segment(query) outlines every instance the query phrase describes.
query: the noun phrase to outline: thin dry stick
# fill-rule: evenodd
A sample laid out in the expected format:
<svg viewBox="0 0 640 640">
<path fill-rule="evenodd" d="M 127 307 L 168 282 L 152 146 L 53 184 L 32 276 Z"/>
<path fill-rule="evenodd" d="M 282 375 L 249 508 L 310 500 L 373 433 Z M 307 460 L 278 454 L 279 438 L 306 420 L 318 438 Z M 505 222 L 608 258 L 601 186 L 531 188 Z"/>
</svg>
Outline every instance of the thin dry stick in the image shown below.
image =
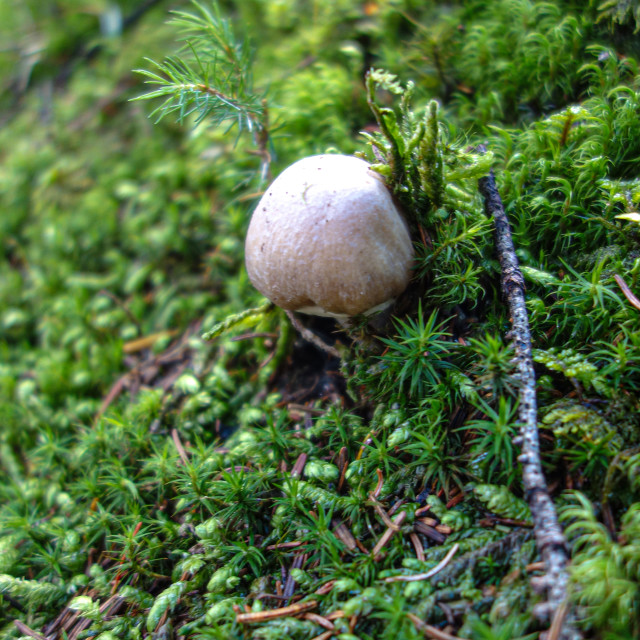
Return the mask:
<svg viewBox="0 0 640 640">
<path fill-rule="evenodd" d="M 21 633 L 37 640 L 45 640 L 44 636 L 43 636 L 35 631 L 19 620 L 14 620 L 14 624 Z"/>
<path fill-rule="evenodd" d="M 452 635 L 425 623 L 413 613 L 407 613 L 407 617 L 411 620 L 416 628 L 422 631 L 425 636 L 434 640 L 464 640 L 460 638 Z"/>
<path fill-rule="evenodd" d="M 318 606 L 316 601 L 308 601 L 281 608 L 258 612 L 244 613 L 238 613 L 236 617 L 236 622 L 240 623 L 249 624 L 267 621 L 283 617 L 290 617 L 304 613 Z"/>
<path fill-rule="evenodd" d="M 289 549 L 298 547 L 302 546 L 306 546 L 307 543 L 303 541 L 294 541 L 290 542 L 281 543 L 270 545 L 265 548 L 268 550 L 272 550 Z"/>
<path fill-rule="evenodd" d="M 459 548 L 459 544 L 457 543 L 453 545 L 453 546 L 441 561 L 437 565 L 427 572 L 408 576 L 405 575 L 401 576 L 393 576 L 385 578 L 384 581 L 388 583 L 393 582 L 410 582 L 426 580 L 430 578 L 438 573 L 447 566 Z"/>
<path fill-rule="evenodd" d="M 309 612 L 309 613 L 304 614 L 303 618 L 314 622 L 320 626 L 324 627 L 324 628 L 332 631 L 335 629 L 335 625 L 329 620 L 317 614 Z"/>
<path fill-rule="evenodd" d="M 419 537 L 415 532 L 409 534 L 410 540 L 414 547 L 416 554 L 416 556 L 419 561 L 425 561 L 424 549 Z"/>
<path fill-rule="evenodd" d="M 329 593 L 333 588 L 335 584 L 336 580 L 332 580 L 320 586 L 314 593 L 318 595 L 325 595 Z"/>
<path fill-rule="evenodd" d="M 395 533 L 400 530 L 400 528 L 407 516 L 407 511 L 403 511 L 393 518 L 393 528 L 389 527 L 381 537 L 371 552 L 374 559 L 376 559 Z"/>
<path fill-rule="evenodd" d="M 171 432 L 172 439 L 181 459 L 185 466 L 189 467 L 189 459 L 184 447 L 181 442 L 179 435 L 175 427 Z"/>
<path fill-rule="evenodd" d="M 614 274 L 614 278 L 616 282 L 631 305 L 640 311 L 640 300 L 633 293 L 622 277 L 618 274 Z"/>
<path fill-rule="evenodd" d="M 518 459 L 522 463 L 525 495 L 532 514 L 537 546 L 545 565 L 545 574 L 531 582 L 537 591 L 546 592 L 547 602 L 537 605 L 533 612 L 542 620 L 549 621 L 555 618 L 556 611 L 562 607 L 567 598 L 568 570 L 569 557 L 566 541 L 559 523 L 553 502 L 549 494 L 542 469 L 537 424 L 537 404 L 535 387 L 536 383 L 531 350 L 531 340 L 525 298 L 525 285 L 515 252 L 510 228 L 496 184 L 493 170 L 489 176 L 479 179 L 479 189 L 485 201 L 485 212 L 494 218 L 496 249 L 501 267 L 501 288 L 508 303 L 512 325 L 511 337 L 514 345 L 515 359 L 520 380 L 519 406 L 520 433 L 514 443 L 521 446 L 521 453 Z M 581 637 L 573 625 L 573 614 L 565 617 L 558 640 L 575 640 Z"/>
<path fill-rule="evenodd" d="M 389 528 L 399 531 L 400 527 L 394 523 L 382 506 L 376 499 L 373 493 L 369 493 L 369 500 L 376 511 L 385 525 Z"/>
<path fill-rule="evenodd" d="M 350 552 L 354 552 L 358 548 L 356 539 L 346 525 L 340 521 L 334 519 L 332 522 L 334 534 L 345 546 Z"/>
<path fill-rule="evenodd" d="M 299 332 L 303 339 L 309 342 L 321 350 L 336 358 L 341 359 L 341 356 L 338 350 L 334 347 L 326 343 L 314 333 L 303 325 L 294 315 L 292 311 L 284 310 L 294 328 Z"/>
</svg>

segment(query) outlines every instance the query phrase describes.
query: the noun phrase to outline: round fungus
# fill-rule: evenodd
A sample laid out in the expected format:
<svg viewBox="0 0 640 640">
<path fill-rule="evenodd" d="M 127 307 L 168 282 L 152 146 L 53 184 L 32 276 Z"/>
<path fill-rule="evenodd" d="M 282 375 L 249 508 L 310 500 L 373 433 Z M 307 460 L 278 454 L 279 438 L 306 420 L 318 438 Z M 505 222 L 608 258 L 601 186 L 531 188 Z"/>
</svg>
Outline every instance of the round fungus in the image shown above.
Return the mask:
<svg viewBox="0 0 640 640">
<path fill-rule="evenodd" d="M 367 162 L 351 156 L 326 154 L 305 158 L 288 167 L 271 185 L 261 199 L 252 216 L 246 240 L 246 264 L 250 280 L 261 293 L 284 309 L 319 315 L 342 317 L 373 313 L 390 305 L 406 288 L 411 276 L 413 248 L 406 222 L 396 206 L 381 176 L 371 170 Z"/>
</svg>

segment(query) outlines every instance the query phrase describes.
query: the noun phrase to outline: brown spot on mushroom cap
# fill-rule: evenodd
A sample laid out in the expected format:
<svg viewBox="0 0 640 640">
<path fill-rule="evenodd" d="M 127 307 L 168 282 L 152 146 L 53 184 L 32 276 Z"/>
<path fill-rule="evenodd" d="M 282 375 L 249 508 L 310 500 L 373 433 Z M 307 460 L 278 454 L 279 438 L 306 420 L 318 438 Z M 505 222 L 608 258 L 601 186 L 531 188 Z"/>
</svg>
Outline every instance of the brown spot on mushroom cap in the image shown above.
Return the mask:
<svg viewBox="0 0 640 640">
<path fill-rule="evenodd" d="M 316 307 L 330 315 L 353 315 L 364 313 L 397 297 L 408 285 L 413 257 L 413 249 L 406 223 L 396 207 L 381 177 L 370 170 L 366 162 L 355 157 L 336 155 L 321 155 L 303 159 L 288 167 L 272 184 L 267 197 L 263 196 L 252 217 L 246 240 L 246 265 L 251 281 L 261 293 L 278 305 L 288 310 L 303 310 Z"/>
</svg>

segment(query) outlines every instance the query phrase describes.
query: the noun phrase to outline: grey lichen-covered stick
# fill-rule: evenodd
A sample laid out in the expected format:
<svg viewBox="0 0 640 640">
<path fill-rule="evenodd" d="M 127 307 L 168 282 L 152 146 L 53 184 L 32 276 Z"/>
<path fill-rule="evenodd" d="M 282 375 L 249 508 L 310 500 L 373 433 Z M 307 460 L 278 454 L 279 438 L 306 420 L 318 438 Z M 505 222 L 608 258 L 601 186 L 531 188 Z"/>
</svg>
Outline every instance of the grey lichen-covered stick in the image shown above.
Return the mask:
<svg viewBox="0 0 640 640">
<path fill-rule="evenodd" d="M 495 244 L 501 267 L 501 287 L 509 306 L 512 325 L 511 337 L 514 345 L 516 363 L 520 381 L 519 404 L 520 433 L 515 442 L 521 446 L 521 454 L 518 458 L 522 465 L 525 496 L 531 510 L 537 546 L 544 562 L 545 574 L 531 581 L 535 590 L 546 595 L 546 602 L 538 604 L 534 610 L 537 617 L 544 621 L 551 621 L 551 630 L 540 637 L 547 640 L 576 640 L 581 637 L 573 623 L 573 617 L 567 606 L 567 595 L 569 554 L 566 541 L 558 520 L 554 505 L 548 491 L 542 468 L 537 423 L 536 383 L 531 350 L 531 339 L 525 297 L 525 284 L 516 256 L 509 223 L 491 170 L 489 176 L 479 179 L 479 189 L 484 199 L 486 212 L 493 217 L 495 228 Z"/>
</svg>

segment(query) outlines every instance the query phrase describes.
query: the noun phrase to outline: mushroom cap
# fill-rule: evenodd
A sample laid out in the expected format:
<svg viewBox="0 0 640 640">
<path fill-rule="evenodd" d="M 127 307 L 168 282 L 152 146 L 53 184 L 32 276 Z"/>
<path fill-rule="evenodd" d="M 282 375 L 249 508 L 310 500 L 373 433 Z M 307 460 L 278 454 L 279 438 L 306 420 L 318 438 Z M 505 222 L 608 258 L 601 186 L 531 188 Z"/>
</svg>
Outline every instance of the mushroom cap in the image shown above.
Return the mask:
<svg viewBox="0 0 640 640">
<path fill-rule="evenodd" d="M 410 279 L 414 252 L 406 222 L 397 208 L 381 176 L 371 170 L 365 160 L 343 155 L 320 155 L 305 158 L 288 167 L 271 185 L 261 199 L 252 216 L 246 240 L 246 265 L 250 280 L 262 294 L 284 309 L 338 317 L 351 316 L 384 308 L 406 289 Z"/>
</svg>

